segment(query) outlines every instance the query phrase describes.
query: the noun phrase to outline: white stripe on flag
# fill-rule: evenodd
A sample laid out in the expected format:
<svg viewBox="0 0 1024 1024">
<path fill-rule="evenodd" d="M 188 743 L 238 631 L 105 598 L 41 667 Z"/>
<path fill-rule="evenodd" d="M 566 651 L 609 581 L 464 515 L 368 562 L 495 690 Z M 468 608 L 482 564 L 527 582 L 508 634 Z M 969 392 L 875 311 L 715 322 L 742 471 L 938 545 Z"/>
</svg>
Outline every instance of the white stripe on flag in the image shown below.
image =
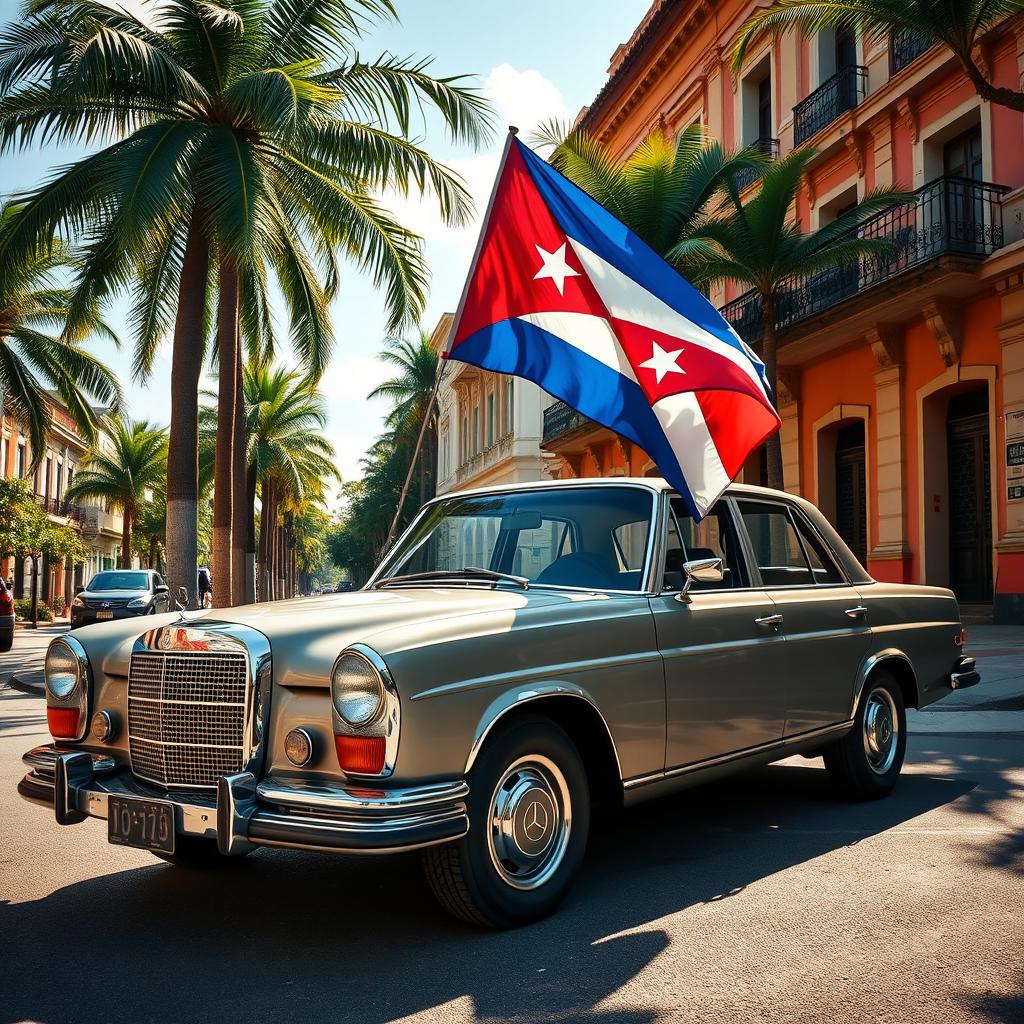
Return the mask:
<svg viewBox="0 0 1024 1024">
<path fill-rule="evenodd" d="M 541 312 L 522 315 L 518 319 L 529 323 L 555 336 L 636 383 L 637 379 L 633 369 L 621 348 L 609 323 L 605 318 L 586 313 L 572 312 Z"/>
<path fill-rule="evenodd" d="M 743 352 L 726 343 L 679 313 L 577 240 L 569 237 L 569 241 L 581 262 L 588 277 L 598 292 L 605 307 L 613 318 L 623 320 L 658 331 L 669 336 L 694 343 L 730 360 L 744 371 L 756 384 L 762 394 L 766 394 L 763 383 L 755 367 Z"/>
<path fill-rule="evenodd" d="M 653 408 L 677 459 L 696 506 L 703 515 L 731 482 L 724 467 L 695 394 L 687 392 L 665 397 L 654 404 Z"/>
</svg>

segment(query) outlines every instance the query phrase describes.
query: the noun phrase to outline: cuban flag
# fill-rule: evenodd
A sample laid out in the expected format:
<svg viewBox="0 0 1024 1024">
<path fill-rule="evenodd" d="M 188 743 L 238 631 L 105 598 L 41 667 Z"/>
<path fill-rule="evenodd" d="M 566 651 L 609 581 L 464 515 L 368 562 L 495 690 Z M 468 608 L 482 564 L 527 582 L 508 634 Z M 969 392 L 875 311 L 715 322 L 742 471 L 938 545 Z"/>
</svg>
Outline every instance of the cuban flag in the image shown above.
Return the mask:
<svg viewBox="0 0 1024 1024">
<path fill-rule="evenodd" d="M 444 355 L 492 371 L 527 378 L 587 417 L 611 429 L 646 451 L 699 520 L 738 474 L 747 456 L 781 425 L 767 389 L 763 364 L 705 297 L 647 245 L 593 199 L 510 134 L 473 263 Z"/>
</svg>

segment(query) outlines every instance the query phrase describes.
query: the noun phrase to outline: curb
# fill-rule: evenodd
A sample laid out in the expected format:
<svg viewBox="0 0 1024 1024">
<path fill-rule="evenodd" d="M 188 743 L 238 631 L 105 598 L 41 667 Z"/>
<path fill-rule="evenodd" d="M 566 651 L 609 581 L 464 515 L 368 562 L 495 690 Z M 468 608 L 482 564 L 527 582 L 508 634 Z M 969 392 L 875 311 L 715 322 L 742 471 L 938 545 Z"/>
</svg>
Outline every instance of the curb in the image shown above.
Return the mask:
<svg viewBox="0 0 1024 1024">
<path fill-rule="evenodd" d="M 45 696 L 44 684 L 41 682 L 37 683 L 29 679 L 19 678 L 17 674 L 13 674 L 1 684 L 15 690 L 34 696 Z"/>
</svg>

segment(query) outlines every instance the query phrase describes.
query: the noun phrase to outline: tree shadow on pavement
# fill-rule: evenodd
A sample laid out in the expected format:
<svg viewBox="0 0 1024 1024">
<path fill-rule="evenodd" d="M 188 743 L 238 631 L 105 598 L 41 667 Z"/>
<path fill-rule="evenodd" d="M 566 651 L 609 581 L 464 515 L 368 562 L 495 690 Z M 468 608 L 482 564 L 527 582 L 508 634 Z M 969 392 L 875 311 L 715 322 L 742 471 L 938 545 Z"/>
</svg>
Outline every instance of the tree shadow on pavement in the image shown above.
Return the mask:
<svg viewBox="0 0 1024 1024">
<path fill-rule="evenodd" d="M 821 770 L 781 764 L 624 812 L 594 835 L 581 879 L 560 911 L 547 921 L 503 934 L 469 929 L 445 918 L 425 890 L 416 857 L 360 858 L 266 850 L 207 874 L 161 865 L 109 874 L 69 885 L 36 902 L 0 904 L 0 956 L 6 967 L 0 1021 L 180 1022 L 202 1020 L 259 1022 L 309 1018 L 377 1024 L 417 1013 L 424 1022 L 442 1018 L 435 1010 L 456 999 L 471 1007 L 478 1020 L 555 1021 L 580 1024 L 649 1024 L 659 1015 L 653 1007 L 613 1011 L 599 1006 L 666 950 L 670 939 L 655 922 L 693 906 L 728 898 L 754 882 L 891 828 L 968 794 L 974 783 L 960 779 L 906 775 L 893 799 L 870 804 L 834 803 Z M 46 847 L 48 825 L 40 824 L 39 847 Z M 676 957 L 672 969 L 685 972 L 688 958 Z"/>
</svg>

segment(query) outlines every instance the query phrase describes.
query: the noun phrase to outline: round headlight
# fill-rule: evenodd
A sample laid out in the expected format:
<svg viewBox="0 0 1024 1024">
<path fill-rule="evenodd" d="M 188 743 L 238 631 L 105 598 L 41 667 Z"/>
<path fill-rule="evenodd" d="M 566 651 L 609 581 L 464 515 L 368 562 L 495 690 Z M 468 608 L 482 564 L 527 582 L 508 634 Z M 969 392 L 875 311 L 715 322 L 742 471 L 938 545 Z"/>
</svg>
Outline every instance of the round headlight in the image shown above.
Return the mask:
<svg viewBox="0 0 1024 1024">
<path fill-rule="evenodd" d="M 70 699 L 79 685 L 81 677 L 81 665 L 78 658 L 68 645 L 62 641 L 54 641 L 47 651 L 45 662 L 45 681 L 48 692 L 57 701 L 64 702 Z"/>
<path fill-rule="evenodd" d="M 369 724 L 381 713 L 385 699 L 384 683 L 377 669 L 366 658 L 348 651 L 336 661 L 332 675 L 332 693 L 334 705 L 339 715 L 349 726 L 357 728 Z"/>
</svg>

